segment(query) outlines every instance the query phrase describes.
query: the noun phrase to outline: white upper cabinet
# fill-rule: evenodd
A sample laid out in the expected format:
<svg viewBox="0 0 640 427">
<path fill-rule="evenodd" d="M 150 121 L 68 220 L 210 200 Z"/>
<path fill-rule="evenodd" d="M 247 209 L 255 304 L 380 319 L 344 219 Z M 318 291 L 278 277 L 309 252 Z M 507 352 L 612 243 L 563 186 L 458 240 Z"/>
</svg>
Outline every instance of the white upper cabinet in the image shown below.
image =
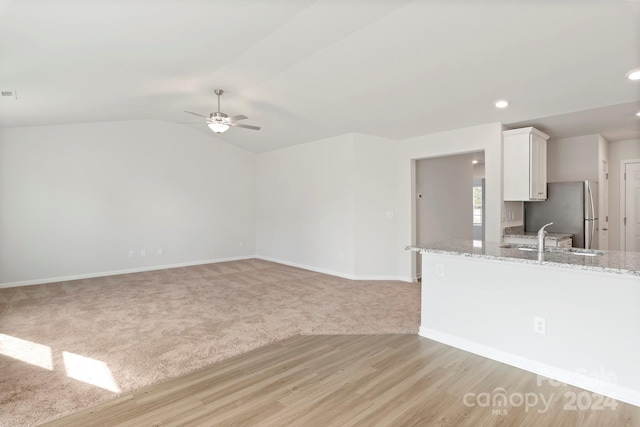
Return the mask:
<svg viewBox="0 0 640 427">
<path fill-rule="evenodd" d="M 534 201 L 547 200 L 547 182 L 546 155 L 548 135 L 532 127 L 503 131 L 504 151 L 504 172 L 503 176 L 504 196 L 504 201 Z"/>
</svg>

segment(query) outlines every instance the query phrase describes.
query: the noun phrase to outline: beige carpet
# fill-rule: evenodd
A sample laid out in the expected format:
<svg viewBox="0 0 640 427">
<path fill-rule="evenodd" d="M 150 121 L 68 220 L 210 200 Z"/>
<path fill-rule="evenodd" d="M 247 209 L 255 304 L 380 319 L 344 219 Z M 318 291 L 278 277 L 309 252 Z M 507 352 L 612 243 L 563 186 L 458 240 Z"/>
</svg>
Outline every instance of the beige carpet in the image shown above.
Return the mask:
<svg viewBox="0 0 640 427">
<path fill-rule="evenodd" d="M 390 281 L 353 281 L 259 260 L 247 260 L 16 288 L 0 289 L 0 426 L 21 426 L 34 425 L 95 404 L 132 390 L 192 371 L 228 357 L 299 334 L 366 334 L 417 333 L 420 317 L 420 288 L 418 284 Z"/>
</svg>

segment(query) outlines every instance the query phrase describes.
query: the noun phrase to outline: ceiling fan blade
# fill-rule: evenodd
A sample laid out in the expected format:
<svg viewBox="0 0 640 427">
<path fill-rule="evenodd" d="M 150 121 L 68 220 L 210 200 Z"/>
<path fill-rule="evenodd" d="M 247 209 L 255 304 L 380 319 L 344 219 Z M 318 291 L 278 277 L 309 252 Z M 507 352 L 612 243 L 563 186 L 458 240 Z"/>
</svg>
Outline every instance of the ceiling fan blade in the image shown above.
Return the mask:
<svg viewBox="0 0 640 427">
<path fill-rule="evenodd" d="M 234 115 L 236 116 L 231 116 L 228 118 L 232 121 L 237 121 L 246 119 L 249 117 L 242 115 Z"/>
<path fill-rule="evenodd" d="M 197 116 L 202 117 L 208 119 L 210 118 L 207 116 L 206 116 L 192 112 L 188 111 L 183 111 L 186 113 L 187 113 Z"/>
<path fill-rule="evenodd" d="M 249 125 L 241 124 L 231 123 L 231 126 L 243 128 L 255 130 L 260 130 L 261 128 L 261 127 Z"/>
</svg>

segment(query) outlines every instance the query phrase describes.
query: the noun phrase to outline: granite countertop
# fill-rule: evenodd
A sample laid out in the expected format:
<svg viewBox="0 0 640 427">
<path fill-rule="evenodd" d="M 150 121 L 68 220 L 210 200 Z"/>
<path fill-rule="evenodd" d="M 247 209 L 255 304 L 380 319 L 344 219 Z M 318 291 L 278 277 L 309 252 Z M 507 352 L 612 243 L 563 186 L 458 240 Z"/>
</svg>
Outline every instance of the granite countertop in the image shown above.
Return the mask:
<svg viewBox="0 0 640 427">
<path fill-rule="evenodd" d="M 529 239 L 537 239 L 537 232 L 535 231 L 526 232 L 523 225 L 518 226 L 505 227 L 503 237 L 526 238 Z M 574 234 L 560 233 L 556 233 L 548 232 L 545 237 L 548 239 L 557 240 L 557 241 L 572 238 Z"/>
<path fill-rule="evenodd" d="M 604 272 L 637 276 L 640 278 L 640 252 L 598 251 L 592 251 L 586 250 L 586 252 L 597 253 L 602 255 L 592 256 L 576 255 L 571 253 L 576 248 L 563 248 L 547 247 L 547 251 L 539 258 L 537 251 L 528 251 L 518 250 L 524 245 L 505 245 L 495 242 L 483 242 L 482 247 L 475 246 L 472 240 L 449 240 L 425 245 L 409 246 L 405 249 L 421 252 L 457 255 L 514 262 L 546 265 L 583 270 Z"/>
<path fill-rule="evenodd" d="M 554 233 L 548 232 L 544 239 L 550 239 L 559 241 L 574 237 L 573 234 L 559 233 Z M 524 238 L 529 239 L 537 239 L 537 232 L 522 232 L 522 234 L 504 234 L 503 238 L 504 237 Z"/>
</svg>

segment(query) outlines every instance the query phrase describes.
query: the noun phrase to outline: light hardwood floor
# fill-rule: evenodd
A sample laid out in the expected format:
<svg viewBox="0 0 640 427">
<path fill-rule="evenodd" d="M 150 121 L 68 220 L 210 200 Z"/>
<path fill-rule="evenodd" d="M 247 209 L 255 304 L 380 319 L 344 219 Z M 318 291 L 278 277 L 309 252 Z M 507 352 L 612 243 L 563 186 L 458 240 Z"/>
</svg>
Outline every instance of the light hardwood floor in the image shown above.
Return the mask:
<svg viewBox="0 0 640 427">
<path fill-rule="evenodd" d="M 640 408 L 620 402 L 609 402 L 581 389 L 538 380 L 534 374 L 414 335 L 358 335 L 354 336 L 299 336 L 226 360 L 185 376 L 127 394 L 113 400 L 45 424 L 49 426 L 304 426 L 603 426 L 640 426 Z M 508 406 L 490 405 L 491 401 L 502 392 L 512 404 Z M 586 405 L 594 409 L 578 411 L 577 405 Z M 520 397 L 529 401 L 529 407 L 521 403 Z M 579 398 L 572 405 L 572 396 Z M 606 404 L 616 404 L 613 410 Z"/>
</svg>

